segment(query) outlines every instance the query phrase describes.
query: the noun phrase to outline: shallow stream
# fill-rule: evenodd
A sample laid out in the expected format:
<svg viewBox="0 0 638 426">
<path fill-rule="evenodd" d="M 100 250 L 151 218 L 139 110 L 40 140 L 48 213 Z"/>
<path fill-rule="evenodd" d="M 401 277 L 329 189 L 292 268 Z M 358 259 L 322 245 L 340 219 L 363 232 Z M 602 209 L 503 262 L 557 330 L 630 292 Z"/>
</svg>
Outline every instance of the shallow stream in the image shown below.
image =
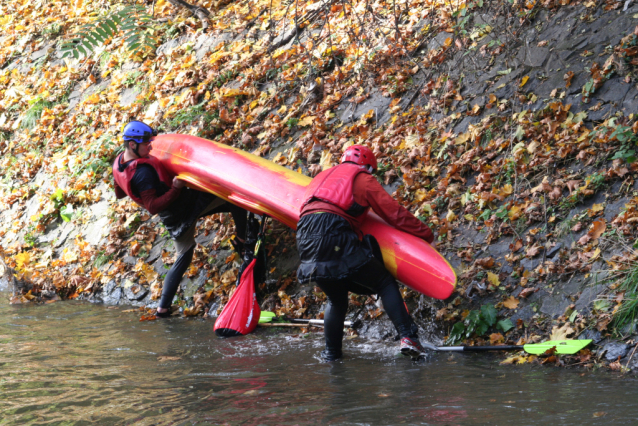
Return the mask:
<svg viewBox="0 0 638 426">
<path fill-rule="evenodd" d="M 500 366 L 497 356 L 486 354 L 436 354 L 418 363 L 395 355 L 396 345 L 356 339 L 345 342 L 346 360 L 337 363 L 323 364 L 317 357 L 323 342 L 321 332 L 308 335 L 281 334 L 269 328 L 243 338 L 219 339 L 212 332 L 213 321 L 174 319 L 140 323 L 138 313 L 79 302 L 62 302 L 38 306 L 8 306 L 6 294 L 0 294 L 0 424 L 8 424 L 271 425 L 333 424 L 338 425 L 482 425 L 535 425 L 638 424 L 638 380 L 630 376 L 535 366 Z"/>
</svg>

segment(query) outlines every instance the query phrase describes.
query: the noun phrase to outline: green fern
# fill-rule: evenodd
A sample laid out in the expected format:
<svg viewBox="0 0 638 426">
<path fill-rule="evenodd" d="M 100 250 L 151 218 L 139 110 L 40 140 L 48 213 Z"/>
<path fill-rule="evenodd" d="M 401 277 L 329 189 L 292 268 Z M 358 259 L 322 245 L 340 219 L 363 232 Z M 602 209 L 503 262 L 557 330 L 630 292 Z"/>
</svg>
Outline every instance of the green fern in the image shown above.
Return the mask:
<svg viewBox="0 0 638 426">
<path fill-rule="evenodd" d="M 73 57 L 77 59 L 91 54 L 95 48 L 103 44 L 109 38 L 116 36 L 120 31 L 125 32 L 123 36 L 128 49 L 131 54 L 136 55 L 148 50 L 156 50 L 156 39 L 152 36 L 153 31 L 151 27 L 152 17 L 147 14 L 145 8 L 139 5 L 125 7 L 102 18 L 98 21 L 85 25 L 75 34 L 73 38 L 62 45 L 63 57 Z"/>
</svg>

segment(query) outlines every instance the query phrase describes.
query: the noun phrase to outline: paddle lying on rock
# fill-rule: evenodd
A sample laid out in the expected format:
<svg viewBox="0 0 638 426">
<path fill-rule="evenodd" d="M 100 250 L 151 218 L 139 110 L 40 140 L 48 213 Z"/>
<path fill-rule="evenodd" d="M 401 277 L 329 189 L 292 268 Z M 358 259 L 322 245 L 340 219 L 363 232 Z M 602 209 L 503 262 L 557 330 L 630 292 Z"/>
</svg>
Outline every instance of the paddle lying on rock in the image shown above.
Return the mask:
<svg viewBox="0 0 638 426">
<path fill-rule="evenodd" d="M 423 342 L 422 346 L 426 349 L 439 352 L 474 352 L 523 350 L 530 354 L 537 355 L 541 355 L 555 347 L 555 354 L 574 354 L 583 349 L 593 341 L 587 338 L 582 340 L 566 340 L 548 341 L 540 343 L 520 345 L 478 346 L 445 346 L 439 347 L 427 342 Z M 276 318 L 275 312 L 262 311 L 260 317 L 259 324 L 270 323 L 269 326 L 293 327 L 298 326 L 302 327 L 310 325 L 320 326 L 324 326 L 324 320 L 310 319 L 290 319 L 288 323 L 272 323 Z M 355 321 L 354 325 L 351 321 L 345 321 L 343 326 L 357 328 L 361 321 Z"/>
<path fill-rule="evenodd" d="M 515 345 L 485 346 L 448 346 L 438 347 L 428 343 L 423 343 L 422 346 L 427 349 L 435 351 L 473 352 L 496 351 L 500 351 L 523 350 L 530 354 L 541 355 L 555 347 L 555 354 L 575 354 L 593 341 L 588 339 L 582 340 L 572 340 L 550 341 L 535 344 Z"/>
<path fill-rule="evenodd" d="M 286 320 L 290 322 L 274 322 L 277 318 L 275 312 L 266 311 L 262 311 L 260 317 L 259 321 L 259 325 L 264 326 L 270 326 L 274 327 L 278 326 L 285 327 L 296 327 L 319 326 L 324 326 L 324 320 L 320 319 L 292 319 Z M 354 325 L 351 321 L 345 321 L 344 324 L 345 327 L 357 327 L 359 321 L 355 321 Z"/>
</svg>

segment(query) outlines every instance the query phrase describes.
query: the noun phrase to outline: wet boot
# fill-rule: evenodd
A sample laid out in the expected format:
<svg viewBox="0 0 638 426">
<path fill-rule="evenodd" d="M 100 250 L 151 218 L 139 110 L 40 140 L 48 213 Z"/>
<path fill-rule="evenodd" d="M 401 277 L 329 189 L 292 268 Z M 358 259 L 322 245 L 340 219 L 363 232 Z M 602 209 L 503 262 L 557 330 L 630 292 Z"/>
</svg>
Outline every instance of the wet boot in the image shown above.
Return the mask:
<svg viewBox="0 0 638 426">
<path fill-rule="evenodd" d="M 324 362 L 333 362 L 343 357 L 342 351 L 339 349 L 333 349 L 327 348 L 321 352 L 321 357 Z"/>
</svg>

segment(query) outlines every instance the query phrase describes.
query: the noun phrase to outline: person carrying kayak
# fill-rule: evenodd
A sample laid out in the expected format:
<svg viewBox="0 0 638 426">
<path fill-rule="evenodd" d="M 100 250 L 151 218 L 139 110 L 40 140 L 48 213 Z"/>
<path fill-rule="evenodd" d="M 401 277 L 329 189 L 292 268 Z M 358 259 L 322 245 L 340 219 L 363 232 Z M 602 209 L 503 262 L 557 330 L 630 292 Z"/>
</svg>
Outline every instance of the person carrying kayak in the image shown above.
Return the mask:
<svg viewBox="0 0 638 426">
<path fill-rule="evenodd" d="M 379 294 L 385 310 L 400 335 L 400 349 L 402 353 L 416 358 L 424 352 L 418 337 L 418 327 L 409 315 L 396 281 L 384 265 L 378 242 L 370 235 L 363 236 L 360 229 L 361 221 L 370 208 L 389 224 L 400 230 L 414 235 L 432 244 L 434 236 L 430 228 L 403 207 L 387 193 L 372 174 L 377 169 L 377 161 L 372 151 L 366 146 L 352 145 L 345 150 L 338 165 L 320 173 L 315 177 L 306 190 L 297 229 L 297 246 L 301 262 L 297 272 L 298 281 L 302 283 L 315 282 L 328 297 L 324 326 L 326 347 L 321 356 L 328 361 L 339 359 L 342 355 L 343 327 L 348 305 L 348 291 L 360 294 Z"/>
<path fill-rule="evenodd" d="M 164 279 L 162 294 L 155 316 L 163 318 L 170 316 L 170 308 L 184 273 L 191 263 L 196 243 L 194 238 L 197 220 L 202 217 L 217 213 L 230 212 L 235 223 L 237 235 L 245 236 L 247 220 L 247 211 L 211 194 L 195 190 L 185 187 L 185 182 L 170 174 L 162 165 L 159 160 L 151 155 L 151 141 L 158 133 L 141 121 L 131 121 L 124 127 L 122 136 L 125 149 L 114 161 L 113 170 L 115 193 L 118 200 L 127 196 L 153 214 L 158 214 L 174 241 L 177 258 Z M 241 252 L 244 240 L 237 237 L 231 240 L 236 251 Z"/>
</svg>

